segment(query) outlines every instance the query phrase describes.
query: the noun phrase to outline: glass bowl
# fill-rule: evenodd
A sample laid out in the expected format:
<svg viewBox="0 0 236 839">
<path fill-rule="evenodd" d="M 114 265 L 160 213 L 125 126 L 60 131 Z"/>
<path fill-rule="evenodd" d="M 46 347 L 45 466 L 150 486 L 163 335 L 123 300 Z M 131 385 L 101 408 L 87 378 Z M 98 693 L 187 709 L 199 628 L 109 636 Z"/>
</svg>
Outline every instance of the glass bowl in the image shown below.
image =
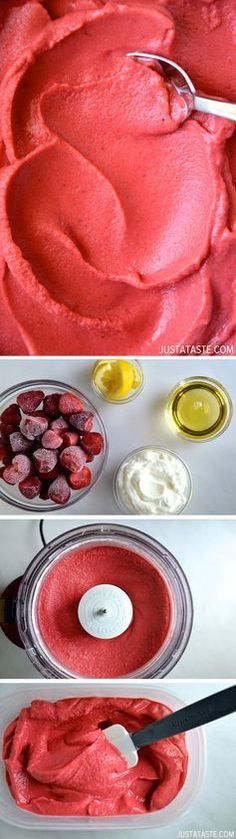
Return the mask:
<svg viewBox="0 0 236 839">
<path fill-rule="evenodd" d="M 158 541 L 147 534 L 133 528 L 115 523 L 99 523 L 73 529 L 61 535 L 47 544 L 34 558 L 24 573 L 16 598 L 16 621 L 19 634 L 26 652 L 34 666 L 47 678 L 86 680 L 86 675 L 81 675 L 72 671 L 56 659 L 45 644 L 41 634 L 38 622 L 38 597 L 46 576 L 51 570 L 53 564 L 63 560 L 70 550 L 107 546 L 113 546 L 137 553 L 144 558 L 147 564 L 155 567 L 164 579 L 170 595 L 172 607 L 171 621 L 166 638 L 154 657 L 137 670 L 130 673 L 119 673 L 114 678 L 162 678 L 174 667 L 184 652 L 190 636 L 193 622 L 193 605 L 191 591 L 186 577 L 176 558 Z"/>
<path fill-rule="evenodd" d="M 9 485 L 0 478 L 0 498 L 7 503 L 19 509 L 25 510 L 29 512 L 36 512 L 40 513 L 57 511 L 76 503 L 81 499 L 95 486 L 102 474 L 106 463 L 108 452 L 108 443 L 106 430 L 102 418 L 94 406 L 86 396 L 76 388 L 60 381 L 43 379 L 34 380 L 22 382 L 2 392 L 0 396 L 0 414 L 12 403 L 16 402 L 17 396 L 21 393 L 36 389 L 43 390 L 46 396 L 54 392 L 62 393 L 66 391 L 82 399 L 84 403 L 85 409 L 92 412 L 94 416 L 94 430 L 102 434 L 104 442 L 104 450 L 88 465 L 91 469 L 92 477 L 91 483 L 86 487 L 79 490 L 71 490 L 71 497 L 66 504 L 57 504 L 50 500 L 44 501 L 38 497 L 31 500 L 23 497 L 20 493 L 17 485 Z"/>
<path fill-rule="evenodd" d="M 136 449 L 127 454 L 125 458 L 121 461 L 116 470 L 113 481 L 113 491 L 116 502 L 120 510 L 123 512 L 136 515 L 149 515 L 147 512 L 137 510 L 134 506 L 127 506 L 123 498 L 120 491 L 118 478 L 121 467 L 122 468 L 128 464 L 136 454 L 150 450 L 167 453 L 173 456 L 184 467 L 187 483 L 187 492 L 186 501 L 174 513 L 170 512 L 170 513 L 161 511 L 154 514 L 150 513 L 152 515 L 178 515 L 184 512 L 188 505 L 191 499 L 193 490 L 193 484 L 190 472 L 186 464 L 180 456 L 173 451 L 162 446 L 158 446 L 151 444 L 149 445 L 143 446 Z"/>
<path fill-rule="evenodd" d="M 128 358 L 124 361 L 129 361 L 132 365 L 137 371 L 140 377 L 140 385 L 135 389 L 133 388 L 125 397 L 118 399 L 113 398 L 106 395 L 96 384 L 94 377 L 95 372 L 97 368 L 102 361 L 107 362 L 114 362 L 120 359 L 112 358 L 102 359 L 98 359 L 96 363 L 93 368 L 91 382 L 94 392 L 101 398 L 105 401 L 112 404 L 118 405 L 128 403 L 132 401 L 138 397 L 142 391 L 144 386 L 144 376 L 143 369 L 140 363 L 137 359 L 132 359 Z"/>
<path fill-rule="evenodd" d="M 233 413 L 233 406 L 231 398 L 229 394 L 222 384 L 215 379 L 203 376 L 191 376 L 180 381 L 175 386 L 167 397 L 166 412 L 166 418 L 171 431 L 180 436 L 194 442 L 201 442 L 213 440 L 225 432 L 231 421 Z M 212 423 L 201 430 L 197 430 L 186 425 L 178 414 L 178 410 L 180 402 L 186 392 L 197 388 L 205 390 L 213 396 L 215 401 L 218 406 L 219 414 L 217 419 L 212 419 Z"/>
</svg>

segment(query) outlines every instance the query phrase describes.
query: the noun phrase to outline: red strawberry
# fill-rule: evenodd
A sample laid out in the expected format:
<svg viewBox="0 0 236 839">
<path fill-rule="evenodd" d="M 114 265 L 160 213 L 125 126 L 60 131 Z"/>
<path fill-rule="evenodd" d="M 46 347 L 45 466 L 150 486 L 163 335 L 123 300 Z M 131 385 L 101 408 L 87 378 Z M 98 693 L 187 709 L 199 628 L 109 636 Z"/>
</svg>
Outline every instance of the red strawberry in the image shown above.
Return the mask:
<svg viewBox="0 0 236 839">
<path fill-rule="evenodd" d="M 4 462 L 5 457 L 9 454 L 9 450 L 5 443 L 0 443 L 0 461 Z"/>
<path fill-rule="evenodd" d="M 16 429 L 16 426 L 3 422 L 1 422 L 0 425 L 0 431 L 3 441 L 8 441 L 11 433 L 12 434 Z"/>
<path fill-rule="evenodd" d="M 17 402 L 24 414 L 31 414 L 38 408 L 42 401 L 44 397 L 43 391 L 39 390 L 32 390 L 23 392 L 17 397 Z"/>
<path fill-rule="evenodd" d="M 2 461 L 5 466 L 7 466 L 11 464 L 12 462 L 12 453 L 9 449 L 4 456 L 3 460 Z"/>
<path fill-rule="evenodd" d="M 78 443 L 79 437 L 78 433 L 71 431 L 63 431 L 62 430 L 61 435 L 63 442 L 63 446 L 65 447 L 74 446 Z"/>
<path fill-rule="evenodd" d="M 48 426 L 48 420 L 41 416 L 26 416 L 21 419 L 20 428 L 22 433 L 28 440 L 32 441 L 36 438 L 40 436 L 47 430 Z"/>
<path fill-rule="evenodd" d="M 23 480 L 30 475 L 32 469 L 32 465 L 30 459 L 26 455 L 22 454 L 17 454 L 13 459 L 12 464 L 8 466 L 4 469 L 3 476 L 4 480 L 8 483 L 13 485 L 17 484 Z"/>
<path fill-rule="evenodd" d="M 21 418 L 21 415 L 20 410 L 17 404 L 13 403 L 4 410 L 1 415 L 1 422 L 15 426 L 19 426 Z"/>
<path fill-rule="evenodd" d="M 79 446 L 69 446 L 62 451 L 60 455 L 60 459 L 62 466 L 69 470 L 71 472 L 76 472 L 83 466 L 86 461 L 86 455 Z"/>
<path fill-rule="evenodd" d="M 56 503 L 59 504 L 66 504 L 71 496 L 71 491 L 66 479 L 64 475 L 60 475 L 52 482 L 49 488 L 48 493 L 48 497 Z"/>
<path fill-rule="evenodd" d="M 81 411 L 84 407 L 83 403 L 79 397 L 75 395 L 68 392 L 66 392 L 60 396 L 59 404 L 60 412 L 61 414 L 70 415 L 77 412 Z"/>
<path fill-rule="evenodd" d="M 42 435 L 41 442 L 42 446 L 47 449 L 56 449 L 61 447 L 63 441 L 61 437 L 54 431 L 50 429 L 49 429 Z"/>
<path fill-rule="evenodd" d="M 70 416 L 70 425 L 74 428 L 81 432 L 91 431 L 93 424 L 93 420 L 94 418 L 92 412 L 85 411 L 81 411 Z"/>
<path fill-rule="evenodd" d="M 57 463 L 57 452 L 49 450 L 42 448 L 40 448 L 35 451 L 33 455 L 34 463 L 36 467 L 38 472 L 43 475 L 46 475 L 54 469 Z"/>
<path fill-rule="evenodd" d="M 104 447 L 104 443 L 103 438 L 101 434 L 97 432 L 86 432 L 81 438 L 80 444 L 85 451 L 90 455 L 97 455 L 102 451 Z"/>
<path fill-rule="evenodd" d="M 23 452 L 28 450 L 31 446 L 31 442 L 24 437 L 20 431 L 16 431 L 11 434 L 10 435 L 10 444 L 13 452 Z"/>
<path fill-rule="evenodd" d="M 49 486 L 50 481 L 51 482 L 61 474 L 60 464 L 56 464 L 56 466 L 51 471 L 47 472 L 40 472 L 40 478 L 41 478 L 47 482 Z"/>
<path fill-rule="evenodd" d="M 19 483 L 19 489 L 22 495 L 28 499 L 32 499 L 39 495 L 41 488 L 41 482 L 38 477 L 34 476 L 36 477 L 28 477 Z"/>
<path fill-rule="evenodd" d="M 41 486 L 41 487 L 39 494 L 40 499 L 45 501 L 48 500 L 48 494 L 49 486 L 50 486 L 48 482 L 43 480 Z"/>
<path fill-rule="evenodd" d="M 77 472 L 71 473 L 68 478 L 70 487 L 75 490 L 77 489 L 78 490 L 84 487 L 85 487 L 91 483 L 91 473 L 90 469 L 86 466 L 84 466 Z"/>
<path fill-rule="evenodd" d="M 59 406 L 60 394 L 56 393 L 52 393 L 44 397 L 43 403 L 43 407 L 44 411 L 48 417 L 55 418 L 59 416 L 60 414 Z"/>
<path fill-rule="evenodd" d="M 60 416 L 52 422 L 51 423 L 51 429 L 55 431 L 60 434 L 62 432 L 61 431 L 65 430 L 64 431 L 68 429 L 68 424 L 66 420 L 61 416 Z"/>
</svg>

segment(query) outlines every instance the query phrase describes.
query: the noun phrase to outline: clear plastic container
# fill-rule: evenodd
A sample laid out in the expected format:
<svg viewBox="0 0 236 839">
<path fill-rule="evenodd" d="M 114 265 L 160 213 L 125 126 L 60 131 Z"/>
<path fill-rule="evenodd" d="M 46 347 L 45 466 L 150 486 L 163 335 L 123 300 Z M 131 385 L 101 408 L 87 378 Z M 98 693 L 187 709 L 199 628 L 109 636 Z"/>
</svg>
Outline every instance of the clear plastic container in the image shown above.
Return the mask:
<svg viewBox="0 0 236 839">
<path fill-rule="evenodd" d="M 97 523 L 76 528 L 58 537 L 46 545 L 36 556 L 26 570 L 19 588 L 16 604 L 16 618 L 19 634 L 25 649 L 31 661 L 46 678 L 74 678 L 78 680 L 78 673 L 74 674 L 54 658 L 44 643 L 40 633 L 37 618 L 37 600 L 42 583 L 51 567 L 71 549 L 100 545 L 122 547 L 142 555 L 148 563 L 155 566 L 164 578 L 169 590 L 172 603 L 172 617 L 167 637 L 155 657 L 143 667 L 131 673 L 119 674 L 119 678 L 147 678 L 164 677 L 175 665 L 183 653 L 190 637 L 193 619 L 193 606 L 191 593 L 188 582 L 181 567 L 173 555 L 162 545 L 147 534 L 124 525 L 108 523 Z"/>
<path fill-rule="evenodd" d="M 12 403 L 16 402 L 17 397 L 20 393 L 29 391 L 33 389 L 39 389 L 44 391 L 45 395 L 49 395 L 53 392 L 62 393 L 66 391 L 82 399 L 84 403 L 85 409 L 92 412 L 94 416 L 94 431 L 100 432 L 104 440 L 104 450 L 89 464 L 92 474 L 92 479 L 90 485 L 78 491 L 72 490 L 70 500 L 64 505 L 56 504 L 50 500 L 46 501 L 37 498 L 30 500 L 22 496 L 17 486 L 7 484 L 0 478 L 0 498 L 7 503 L 12 505 L 17 508 L 32 512 L 44 513 L 45 512 L 54 512 L 76 503 L 81 499 L 95 486 L 102 474 L 106 463 L 108 452 L 108 443 L 106 430 L 102 418 L 94 406 L 84 394 L 74 387 L 59 381 L 38 379 L 29 381 L 22 382 L 1 393 L 0 398 L 0 414 Z"/>
<path fill-rule="evenodd" d="M 150 450 L 167 453 L 171 455 L 183 465 L 185 471 L 187 483 L 187 494 L 185 503 L 176 510 L 175 514 L 178 515 L 185 511 L 191 499 L 193 490 L 193 481 L 189 470 L 182 458 L 173 451 L 162 446 L 158 446 L 152 444 L 140 447 L 128 453 L 125 458 L 121 461 L 116 470 L 113 481 L 113 491 L 114 497 L 119 508 L 124 513 L 145 515 L 148 513 L 139 513 L 134 507 L 126 505 L 120 491 L 118 481 L 118 477 L 120 470 L 137 454 Z M 160 512 L 160 514 L 156 512 L 155 515 L 169 515 L 166 513 Z"/>
<path fill-rule="evenodd" d="M 174 800 L 166 807 L 158 811 L 143 815 L 131 815 L 108 817 L 79 817 L 39 816 L 17 807 L 6 784 L 3 763 L 0 766 L 0 819 L 16 827 L 28 829 L 55 830 L 67 830 L 86 831 L 95 830 L 103 832 L 107 831 L 111 833 L 115 830 L 157 829 L 170 824 L 189 810 L 198 793 L 204 778 L 206 762 L 206 748 L 204 731 L 200 728 L 186 733 L 186 741 L 189 758 L 187 774 L 184 785 Z M 73 696 L 118 696 L 150 699 L 164 703 L 174 711 L 186 704 L 178 698 L 169 690 L 160 688 L 158 684 L 140 682 L 126 683 L 120 680 L 113 682 L 100 682 L 88 681 L 84 684 L 74 685 L 42 684 L 28 685 L 11 688 L 5 697 L 0 698 L 0 729 L 1 745 L 4 731 L 7 726 L 18 714 L 23 707 L 29 705 L 33 699 L 45 699 L 53 701 Z"/>
</svg>

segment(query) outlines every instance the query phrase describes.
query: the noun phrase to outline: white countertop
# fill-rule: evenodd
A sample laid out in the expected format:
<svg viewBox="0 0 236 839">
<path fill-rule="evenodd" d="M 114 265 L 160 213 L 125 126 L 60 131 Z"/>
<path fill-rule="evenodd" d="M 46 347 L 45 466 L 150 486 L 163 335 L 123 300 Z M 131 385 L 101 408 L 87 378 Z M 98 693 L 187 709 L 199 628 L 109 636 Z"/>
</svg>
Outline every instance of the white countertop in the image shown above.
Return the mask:
<svg viewBox="0 0 236 839">
<path fill-rule="evenodd" d="M 236 538 L 236 520 L 184 520 L 180 519 L 174 520 L 149 520 L 129 521 L 130 525 L 140 529 L 155 537 L 173 553 L 182 566 L 188 578 L 193 595 L 195 616 L 192 633 L 189 643 L 182 657 L 169 675 L 173 678 L 230 678 L 236 674 L 236 646 L 232 640 L 236 635 L 236 615 L 235 606 L 236 572 L 235 552 Z M 21 519 L 17 521 L 0 521 L 1 562 L 0 567 L 0 592 L 4 589 L 9 582 L 21 574 L 41 547 L 38 525 L 38 521 Z M 14 646 L 0 630 L 0 678 L 31 678 L 39 679 L 40 675 L 29 660 L 25 652 Z M 76 525 L 74 519 L 69 521 L 52 519 L 45 522 L 46 542 Z M 87 521 L 83 519 L 77 522 L 78 526 L 83 524 Z"/>
<path fill-rule="evenodd" d="M 172 433 L 164 420 L 163 407 L 169 392 L 182 378 L 197 374 L 216 378 L 227 388 L 235 405 L 236 399 L 236 359 L 197 358 L 146 360 L 142 361 L 145 378 L 145 384 L 142 394 L 136 399 L 129 403 L 121 405 L 109 404 L 95 395 L 90 385 L 93 360 L 36 358 L 16 359 L 7 359 L 1 358 L 0 387 L 1 391 L 18 382 L 36 378 L 54 378 L 77 387 L 87 395 L 101 413 L 108 431 L 109 445 L 109 457 L 104 473 L 98 485 L 83 499 L 67 510 L 71 514 L 78 515 L 115 514 L 119 512 L 112 491 L 112 482 L 114 473 L 120 461 L 133 449 L 146 444 L 160 444 L 177 452 L 186 462 L 192 474 L 194 487 L 192 499 L 186 511 L 188 515 L 199 515 L 236 514 L 236 461 L 235 450 L 236 428 L 236 413 L 233 418 L 230 426 L 224 434 L 212 441 L 201 443 L 186 440 Z M 0 515 L 16 514 L 16 509 L 0 500 Z M 61 510 L 52 515 L 57 516 L 66 515 L 65 510 Z M 18 513 L 24 516 L 24 511 Z"/>
<path fill-rule="evenodd" d="M 88 831 L 53 831 L 52 835 L 47 829 L 47 839 L 51 835 L 56 839 L 70 839 L 74 836 L 98 839 L 108 839 L 112 836 L 122 839 L 130 839 L 137 834 L 138 839 L 146 839 L 159 836 L 163 839 L 191 839 L 191 834 L 187 831 L 202 831 L 199 839 L 210 839 L 209 831 L 216 831 L 211 835 L 216 839 L 235 839 L 236 835 L 235 818 L 235 769 L 236 735 L 235 719 L 232 715 L 214 722 L 205 727 L 207 747 L 207 766 L 205 779 L 198 796 L 188 813 L 182 816 L 170 825 L 161 829 L 150 830 L 142 829 L 135 831 Z M 168 689 L 187 702 L 192 702 L 206 695 L 230 686 L 229 681 L 217 682 L 168 685 Z M 0 839 L 24 839 L 28 836 L 32 839 L 38 839 L 42 834 L 35 830 L 26 831 L 6 824 L 0 820 Z M 9 694 L 10 690 L 16 690 L 16 685 L 0 685 L 0 697 Z M 192 833 L 193 839 L 198 839 L 196 834 Z M 227 831 L 231 831 L 231 835 L 227 838 Z"/>
</svg>

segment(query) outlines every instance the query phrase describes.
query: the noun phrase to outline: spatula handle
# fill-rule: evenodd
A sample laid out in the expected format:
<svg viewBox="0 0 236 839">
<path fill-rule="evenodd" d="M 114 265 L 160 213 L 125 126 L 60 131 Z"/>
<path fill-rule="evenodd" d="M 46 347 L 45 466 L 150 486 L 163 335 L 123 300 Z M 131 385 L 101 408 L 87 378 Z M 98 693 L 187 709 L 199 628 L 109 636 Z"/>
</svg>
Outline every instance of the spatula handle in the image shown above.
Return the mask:
<svg viewBox="0 0 236 839">
<path fill-rule="evenodd" d="M 136 749 L 150 745 L 161 740 L 192 729 L 210 722 L 236 711 L 236 685 L 230 687 L 198 701 L 175 712 L 170 714 L 160 721 L 154 722 L 143 729 L 131 734 L 131 737 Z"/>
</svg>

